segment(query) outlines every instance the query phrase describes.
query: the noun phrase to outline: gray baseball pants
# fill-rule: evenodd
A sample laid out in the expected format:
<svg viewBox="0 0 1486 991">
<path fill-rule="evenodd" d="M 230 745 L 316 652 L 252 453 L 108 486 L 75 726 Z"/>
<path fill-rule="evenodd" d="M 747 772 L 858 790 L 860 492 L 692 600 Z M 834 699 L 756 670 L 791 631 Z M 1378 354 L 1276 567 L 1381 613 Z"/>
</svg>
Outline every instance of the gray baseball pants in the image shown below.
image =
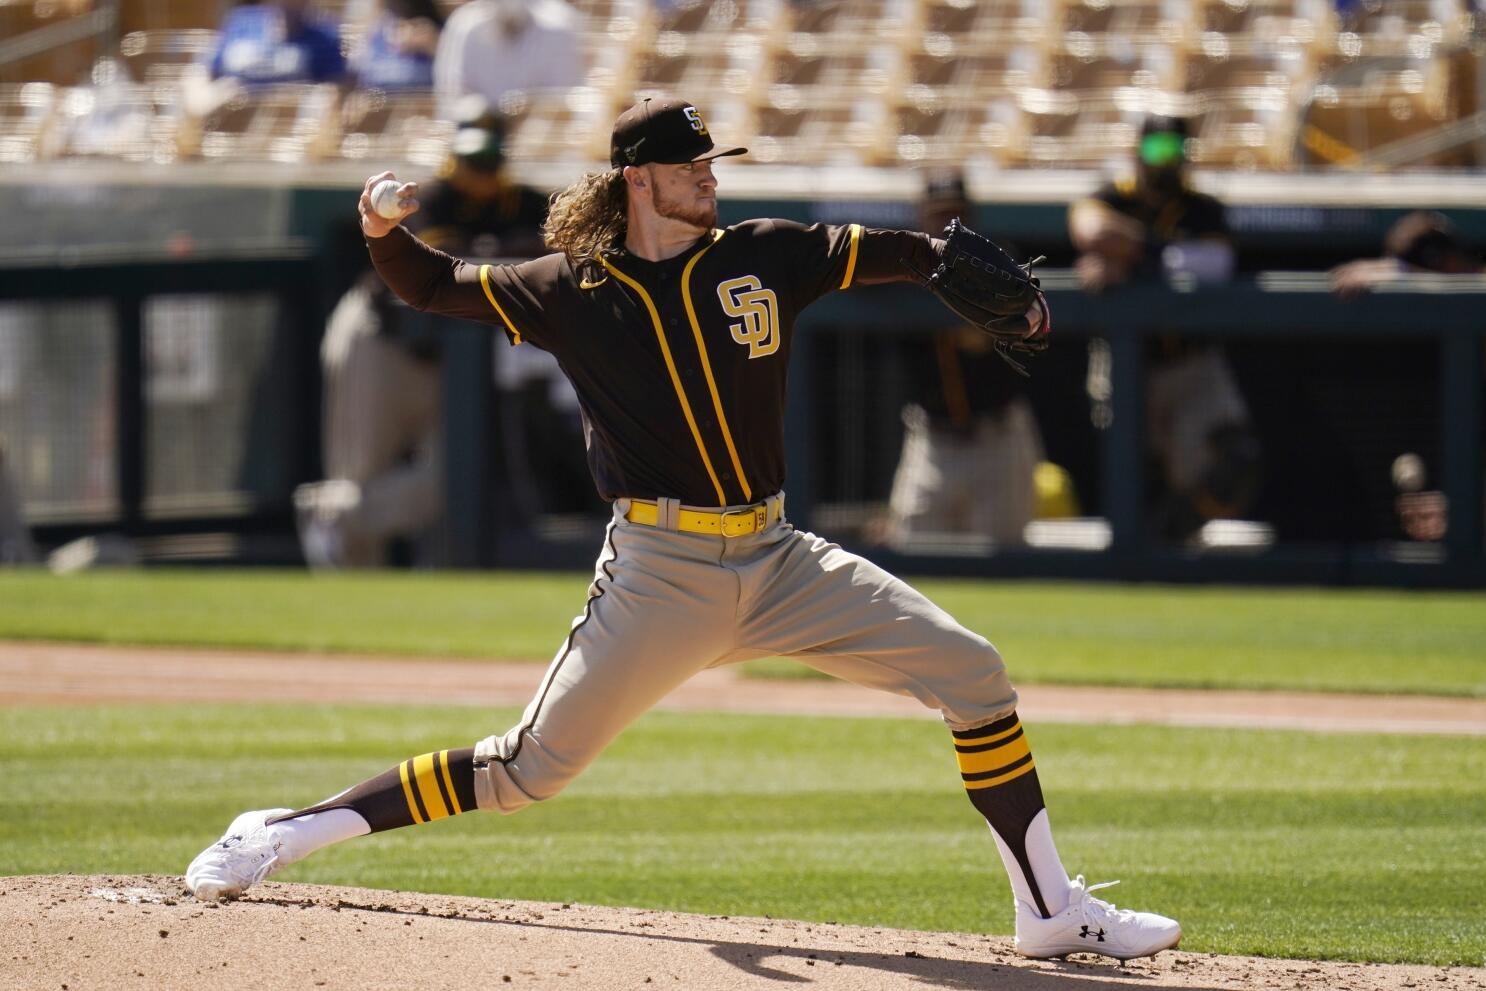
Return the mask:
<svg viewBox="0 0 1486 991">
<path fill-rule="evenodd" d="M 951 730 L 976 729 L 1012 712 L 1017 699 L 996 649 L 902 581 L 864 559 L 782 520 L 760 532 L 738 537 L 697 534 L 627 521 L 628 500 L 617 500 L 583 614 L 578 617 L 517 727 L 475 745 L 475 787 L 479 808 L 509 813 L 553 796 L 584 770 L 618 734 L 677 686 L 702 669 L 768 656 L 786 656 L 855 684 L 913 697 L 941 712 Z"/>
<path fill-rule="evenodd" d="M 905 435 L 890 497 L 892 539 L 897 542 L 932 533 L 966 532 L 981 535 L 999 544 L 1016 545 L 1024 543 L 1024 528 L 1036 515 L 1035 469 L 1044 456 L 1041 437 L 1030 402 L 1019 396 L 996 416 L 978 416 L 972 431 L 963 435 L 933 426 L 923 408 L 911 405 L 904 412 Z"/>
</svg>

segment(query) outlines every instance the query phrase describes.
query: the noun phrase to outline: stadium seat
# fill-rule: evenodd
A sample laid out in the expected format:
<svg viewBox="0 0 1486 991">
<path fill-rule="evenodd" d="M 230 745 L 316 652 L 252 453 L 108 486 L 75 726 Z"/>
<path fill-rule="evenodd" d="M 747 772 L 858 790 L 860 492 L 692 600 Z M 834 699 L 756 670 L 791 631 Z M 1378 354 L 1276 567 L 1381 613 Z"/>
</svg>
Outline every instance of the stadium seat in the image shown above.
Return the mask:
<svg viewBox="0 0 1486 991">
<path fill-rule="evenodd" d="M 815 52 L 833 51 L 840 52 L 856 51 L 886 42 L 896 42 L 902 38 L 905 26 L 912 26 L 917 4 L 908 0 L 831 0 L 833 2 L 785 3 L 787 30 L 792 51 L 804 51 L 807 45 Z"/>
<path fill-rule="evenodd" d="M 1192 138 L 1188 146 L 1188 157 L 1198 165 L 1245 170 L 1288 168 L 1292 163 L 1295 128 L 1294 101 L 1288 89 L 1259 87 L 1219 91 L 1190 101 L 1189 116 L 1193 119 Z"/>
<path fill-rule="evenodd" d="M 1335 23 L 1334 53 L 1345 58 L 1403 56 L 1428 57 L 1441 47 L 1458 44 L 1467 32 L 1470 19 L 1459 0 L 1389 0 L 1388 3 L 1362 3 L 1354 6 L 1351 15 Z"/>
<path fill-rule="evenodd" d="M 340 136 L 330 157 L 351 160 L 392 161 L 402 160 L 431 167 L 437 166 L 444 159 L 454 128 L 454 123 L 438 118 L 432 91 L 388 91 L 368 89 L 347 93 L 340 110 Z"/>
<path fill-rule="evenodd" d="M 928 87 L 950 103 L 970 103 L 978 100 L 994 98 L 996 94 L 1011 89 L 1038 84 L 1045 65 L 1041 54 L 1029 45 L 1009 47 L 999 52 L 964 56 L 931 54 L 927 52 L 912 52 L 907 56 L 905 68 L 907 85 Z"/>
<path fill-rule="evenodd" d="M 1315 69 L 1310 50 L 1298 45 L 1269 46 L 1210 32 L 1204 34 L 1197 49 L 1184 54 L 1175 72 L 1180 88 L 1189 93 L 1211 95 L 1220 92 L 1253 88 L 1277 89 L 1291 91 L 1307 82 Z"/>
<path fill-rule="evenodd" d="M 58 106 L 57 142 L 63 155 L 119 158 L 127 161 L 165 163 L 175 160 L 176 90 L 173 86 L 144 84 L 132 80 L 120 60 L 105 58 L 94 64 L 89 85 L 68 88 L 62 94 Z"/>
<path fill-rule="evenodd" d="M 748 141 L 749 159 L 761 163 L 868 165 L 884 164 L 890 159 L 891 129 L 881 104 L 874 101 L 853 106 L 843 105 L 828 107 L 759 107 L 753 111 L 754 127 Z"/>
<path fill-rule="evenodd" d="M 1046 5 L 1032 0 L 928 0 L 923 7 L 922 18 L 923 48 L 935 54 L 946 55 L 954 52 L 969 54 L 1000 50 L 1008 46 L 1040 42 L 1046 35 Z"/>
<path fill-rule="evenodd" d="M 0 0 L 0 41 L 5 42 L 6 58 L 0 65 L 0 82 L 44 82 L 59 86 L 72 85 L 85 77 L 94 60 L 107 53 L 111 27 L 116 23 L 112 10 L 95 8 L 92 3 L 64 2 L 19 2 L 15 0 Z M 74 36 L 70 43 L 58 45 L 48 40 L 58 34 Z"/>
<path fill-rule="evenodd" d="M 576 87 L 565 92 L 528 96 L 509 105 L 503 104 L 509 131 L 505 147 L 507 157 L 513 161 L 536 161 L 566 158 L 587 160 L 600 159 L 607 160 L 609 152 L 609 133 L 614 114 L 614 107 L 607 94 L 584 87 Z"/>
<path fill-rule="evenodd" d="M 296 163 L 323 157 L 334 151 L 333 140 L 337 132 L 333 116 L 339 98 L 335 84 L 282 83 L 240 90 L 222 106 L 200 120 L 199 134 L 187 136 L 183 131 L 181 153 L 186 156 L 215 159 Z"/>
<path fill-rule="evenodd" d="M 178 85 L 184 71 L 188 66 L 201 62 L 215 50 L 219 33 L 215 29 L 192 29 L 133 31 L 122 37 L 119 43 L 119 55 L 131 78 L 137 82 L 152 85 Z"/>
<path fill-rule="evenodd" d="M 17 164 L 32 162 L 48 157 L 56 150 L 52 133 L 56 118 L 57 87 L 50 83 L 38 81 L 18 84 L 0 84 L 0 162 Z"/>
<path fill-rule="evenodd" d="M 1096 92 L 1076 92 L 1058 89 L 1020 91 L 1017 96 L 1023 134 L 1019 153 L 1024 164 L 1037 166 L 1062 165 L 1093 167 L 1108 165 L 1124 167 L 1136 139 L 1139 125 L 1145 113 L 1139 101 L 1122 100 L 1117 97 L 1129 89 L 1112 89 Z"/>
<path fill-rule="evenodd" d="M 1072 0 L 1061 5 L 1056 16 L 1055 29 L 1064 33 L 1103 34 L 1132 39 L 1150 39 L 1169 36 L 1174 22 L 1179 21 L 1182 4 L 1175 5 L 1159 0 L 1124 0 L 1118 3 L 1107 0 Z"/>
<path fill-rule="evenodd" d="M 1309 163 L 1350 166 L 1366 153 L 1392 143 L 1420 135 L 1458 116 L 1459 93 L 1452 83 L 1448 62 L 1436 60 L 1403 70 L 1379 68 L 1345 80 L 1335 76 L 1324 79 L 1313 88 L 1299 118 L 1299 145 L 1304 151 L 1304 160 Z M 1452 149 L 1414 163 L 1429 166 L 1457 166 L 1470 164 L 1466 151 Z"/>
<path fill-rule="evenodd" d="M 1129 156 L 1133 126 L 1151 108 L 1180 108 L 1195 119 L 1191 156 L 1202 164 L 1228 168 L 1290 168 L 1305 138 L 1341 157 L 1472 111 L 1459 80 L 1444 100 L 1433 83 L 1419 90 L 1409 72 L 1432 77 L 1463 48 L 1471 24 L 1468 0 L 1362 0 L 1344 17 L 1330 0 L 570 0 L 579 11 L 587 74 L 583 86 L 512 107 L 511 155 L 518 160 L 607 156 L 605 121 L 640 95 L 681 92 L 706 108 L 709 123 L 755 150 L 748 162 L 914 164 L 983 160 L 1020 166 L 1097 166 Z M 128 76 L 116 90 L 10 91 L 3 154 L 19 160 L 45 153 L 108 154 L 102 134 L 116 134 L 115 155 L 135 161 L 167 161 L 182 103 L 180 79 L 214 47 L 217 5 L 189 0 L 131 18 L 115 54 Z M 188 156 L 281 160 L 358 159 L 434 162 L 446 151 L 450 126 L 431 116 L 425 95 L 351 92 L 341 106 L 321 89 L 245 91 L 209 115 L 200 131 L 183 127 L 178 140 Z M 341 23 L 343 44 L 355 47 L 363 6 L 347 0 L 314 0 L 314 11 Z M 1299 107 L 1313 90 L 1318 94 L 1301 130 Z M 7 28 L 21 14 L 0 0 Z M 24 16 L 35 22 L 37 5 L 25 4 Z M 439 0 L 447 15 L 460 0 Z"/>
</svg>

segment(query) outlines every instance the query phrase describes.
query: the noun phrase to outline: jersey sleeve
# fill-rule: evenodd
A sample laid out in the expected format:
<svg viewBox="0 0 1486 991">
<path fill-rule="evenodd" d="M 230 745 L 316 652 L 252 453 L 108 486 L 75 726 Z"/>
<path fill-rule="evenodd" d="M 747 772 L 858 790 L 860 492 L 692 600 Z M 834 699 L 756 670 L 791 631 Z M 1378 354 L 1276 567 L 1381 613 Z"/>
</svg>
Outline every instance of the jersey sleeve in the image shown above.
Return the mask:
<svg viewBox="0 0 1486 991">
<path fill-rule="evenodd" d="M 913 269 L 927 274 L 938 262 L 932 240 L 927 235 L 909 231 L 868 228 L 858 224 L 838 225 L 817 224 L 808 226 L 785 220 L 773 220 L 768 233 L 771 253 L 794 278 L 797 297 L 806 303 L 834 290 L 849 288 L 854 285 L 919 280 Z"/>
<path fill-rule="evenodd" d="M 494 325 L 504 330 L 513 345 L 529 340 L 541 347 L 546 328 L 543 303 L 544 287 L 555 283 L 563 256 L 551 255 L 517 265 L 473 264 L 453 257 L 427 245 L 400 226 L 384 237 L 368 239 L 370 253 L 378 274 L 399 298 L 417 310 Z"/>
</svg>

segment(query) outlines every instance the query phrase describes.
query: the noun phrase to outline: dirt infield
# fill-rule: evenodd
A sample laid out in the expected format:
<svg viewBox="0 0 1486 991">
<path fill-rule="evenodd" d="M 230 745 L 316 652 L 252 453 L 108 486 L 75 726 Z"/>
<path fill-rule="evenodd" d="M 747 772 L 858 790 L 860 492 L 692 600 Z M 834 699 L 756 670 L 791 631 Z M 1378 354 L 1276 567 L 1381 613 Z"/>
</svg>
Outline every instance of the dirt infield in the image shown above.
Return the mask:
<svg viewBox="0 0 1486 991">
<path fill-rule="evenodd" d="M 0 643 L 0 704 L 178 701 L 278 701 L 453 704 L 494 706 L 525 705 L 543 674 L 542 664 L 116 647 L 36 643 Z M 1486 699 L 1272 692 L 1160 690 L 1021 685 L 1020 715 L 1026 722 L 1155 723 L 1177 725 L 1304 729 L 1312 731 L 1486 735 Z M 915 701 L 825 680 L 767 681 L 740 677 L 737 667 L 702 672 L 664 699 L 658 708 L 792 714 L 936 718 Z"/>
<path fill-rule="evenodd" d="M 1486 989 L 1486 970 L 1309 962 L 1169 952 L 1124 966 L 1092 956 L 1033 962 L 1017 958 L 1008 938 L 900 931 L 753 918 L 695 916 L 631 909 L 502 901 L 269 882 L 244 901 L 217 906 L 198 904 L 172 876 L 0 878 L 0 931 L 6 934 L 0 965 L 0 988 L 138 988 L 165 989 L 459 989 L 509 986 L 591 991 L 665 988 L 720 991 L 806 987 L 828 991 L 922 991 L 926 988 L 1013 991 L 1093 991 L 1126 987 L 1391 991 L 1416 988 L 1467 991 Z"/>
</svg>

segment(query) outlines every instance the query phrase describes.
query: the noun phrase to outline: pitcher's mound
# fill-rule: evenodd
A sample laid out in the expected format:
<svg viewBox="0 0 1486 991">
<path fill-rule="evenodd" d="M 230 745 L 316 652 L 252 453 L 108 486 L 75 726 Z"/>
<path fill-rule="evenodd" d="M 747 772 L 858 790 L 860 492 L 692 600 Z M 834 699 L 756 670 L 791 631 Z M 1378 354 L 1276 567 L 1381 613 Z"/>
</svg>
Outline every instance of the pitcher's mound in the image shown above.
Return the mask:
<svg viewBox="0 0 1486 991">
<path fill-rule="evenodd" d="M 618 989 L 780 989 L 793 986 L 870 991 L 935 988 L 1022 991 L 1130 986 L 1243 989 L 1480 989 L 1486 986 L 1484 970 L 1315 963 L 1170 952 L 1122 967 L 1097 957 L 1031 963 L 1014 956 L 1008 938 L 864 928 L 751 918 L 697 916 L 633 909 L 535 903 L 267 882 L 242 901 L 214 906 L 195 901 L 176 876 L 66 876 L 0 877 L 0 930 L 7 936 L 0 961 L 0 988 L 292 989 L 403 989 L 531 987 L 614 991 Z"/>
</svg>

